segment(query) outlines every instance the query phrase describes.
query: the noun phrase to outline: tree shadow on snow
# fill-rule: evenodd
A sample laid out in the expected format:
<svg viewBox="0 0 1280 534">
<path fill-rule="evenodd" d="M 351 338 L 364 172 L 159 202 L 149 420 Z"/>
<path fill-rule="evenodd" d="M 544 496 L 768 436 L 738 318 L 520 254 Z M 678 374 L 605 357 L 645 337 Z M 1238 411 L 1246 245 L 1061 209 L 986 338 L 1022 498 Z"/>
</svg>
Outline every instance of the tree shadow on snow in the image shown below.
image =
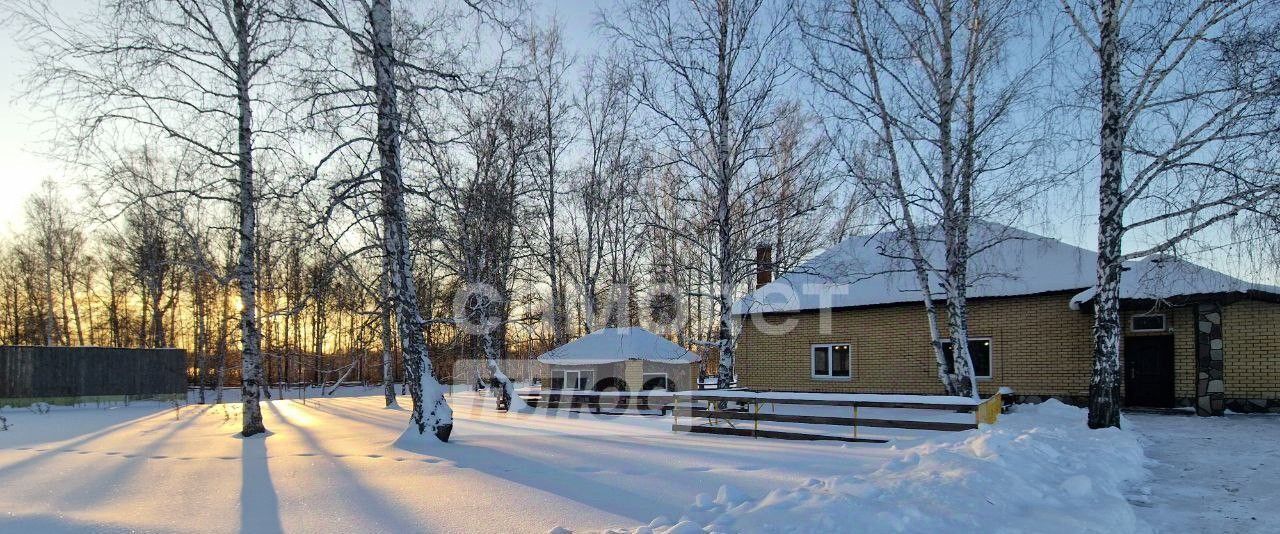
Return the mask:
<svg viewBox="0 0 1280 534">
<path fill-rule="evenodd" d="M 80 432 L 77 439 L 63 443 L 53 440 L 44 439 L 31 443 L 40 446 L 31 448 L 42 448 L 47 449 L 32 457 L 0 467 L 0 486 L 7 486 L 11 480 L 7 481 L 5 479 L 23 471 L 28 471 L 71 451 L 79 451 L 81 447 L 95 442 L 122 430 L 127 430 L 142 422 L 156 419 L 172 417 L 172 412 L 164 411 L 112 425 L 102 429 L 85 433 L 83 428 L 76 425 L 61 425 L 71 427 L 73 431 Z M 56 412 L 44 416 L 56 416 Z M 11 449 L 17 447 L 5 447 Z"/>
<path fill-rule="evenodd" d="M 96 534 L 126 534 L 138 532 L 133 528 L 110 524 L 99 521 L 87 522 L 77 520 L 62 514 L 43 514 L 8 516 L 0 514 L 0 532 L 27 532 L 47 534 L 92 532 Z"/>
<path fill-rule="evenodd" d="M 453 462 L 457 468 L 474 470 L 511 483 L 566 498 L 596 509 L 644 523 L 657 516 L 674 512 L 671 505 L 628 490 L 616 485 L 604 484 L 572 472 L 567 467 L 548 464 L 479 444 L 456 434 L 448 444 L 431 443 L 416 436 L 409 436 L 396 441 L 395 447 L 410 452 L 438 458 Z M 426 440 L 436 439 L 427 435 Z"/>
<path fill-rule="evenodd" d="M 359 521 L 353 521 L 352 527 L 359 525 L 360 530 L 370 528 L 374 530 L 393 532 L 418 532 L 423 528 L 413 517 L 406 515 L 403 511 L 388 504 L 391 499 L 365 484 L 333 451 L 323 445 L 314 432 L 292 422 L 279 409 L 275 403 L 264 403 L 273 414 L 278 422 L 288 427 L 288 432 L 295 434 L 301 438 L 307 446 L 329 460 L 338 479 L 332 481 L 331 488 L 341 488 L 343 500 L 352 504 L 352 509 L 365 514 L 365 518 Z M 378 525 L 374 529 L 371 525 Z"/>
<path fill-rule="evenodd" d="M 139 423 L 154 419 L 173 418 L 173 409 L 163 407 L 150 410 L 127 408 L 139 415 L 122 421 L 118 417 L 127 413 L 133 415 L 124 410 L 90 408 L 86 407 L 74 409 L 55 409 L 49 413 L 37 415 L 22 409 L 6 409 L 0 414 L 8 417 L 12 428 L 0 435 L 4 449 L 52 445 L 65 440 L 77 440 L 61 446 L 78 446 L 122 428 L 133 427 Z M 76 416 L 73 423 L 68 423 L 72 418 L 63 416 Z M 93 417 L 84 417 L 87 411 Z M 39 431 L 31 431 L 37 425 Z"/>
<path fill-rule="evenodd" d="M 267 436 L 260 435 L 254 437 L 241 439 L 242 443 L 240 505 L 240 531 L 246 533 L 256 533 L 271 534 L 283 532 L 279 514 L 279 503 L 268 465 L 268 457 L 266 443 Z"/>
<path fill-rule="evenodd" d="M 67 506 L 78 509 L 84 509 L 115 497 L 111 492 L 102 492 L 100 488 L 135 487 L 131 485 L 132 480 L 142 468 L 146 462 L 171 460 L 168 456 L 161 456 L 157 454 L 176 435 L 196 422 L 210 408 L 206 407 L 195 413 L 189 414 L 185 419 L 171 422 L 165 427 L 144 432 L 145 438 L 138 438 L 129 444 L 129 448 L 123 451 L 111 451 L 124 461 L 113 469 L 93 478 L 86 478 L 87 472 L 77 473 L 77 481 L 63 499 Z M 147 437 L 149 441 L 143 442 Z"/>
</svg>

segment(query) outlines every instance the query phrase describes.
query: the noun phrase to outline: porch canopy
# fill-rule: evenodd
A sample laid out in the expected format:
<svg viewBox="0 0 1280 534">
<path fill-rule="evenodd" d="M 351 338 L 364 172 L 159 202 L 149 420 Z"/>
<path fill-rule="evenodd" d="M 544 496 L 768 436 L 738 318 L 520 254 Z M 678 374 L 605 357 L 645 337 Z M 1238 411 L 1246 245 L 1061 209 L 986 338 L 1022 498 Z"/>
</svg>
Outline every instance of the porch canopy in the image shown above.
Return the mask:
<svg viewBox="0 0 1280 534">
<path fill-rule="evenodd" d="M 554 365 L 590 365 L 620 362 L 631 360 L 643 360 L 664 363 L 691 363 L 700 361 L 700 356 L 658 335 L 640 327 L 629 327 L 625 328 L 605 328 L 554 349 L 536 358 L 542 363 Z"/>
</svg>

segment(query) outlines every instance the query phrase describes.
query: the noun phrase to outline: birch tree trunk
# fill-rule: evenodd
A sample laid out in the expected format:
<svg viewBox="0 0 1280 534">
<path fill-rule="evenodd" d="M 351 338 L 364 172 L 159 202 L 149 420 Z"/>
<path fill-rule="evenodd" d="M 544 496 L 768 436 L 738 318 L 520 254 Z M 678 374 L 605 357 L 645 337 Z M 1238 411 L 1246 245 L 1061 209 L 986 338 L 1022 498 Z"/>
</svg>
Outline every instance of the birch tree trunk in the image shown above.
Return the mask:
<svg viewBox="0 0 1280 534">
<path fill-rule="evenodd" d="M 77 344 L 81 346 L 85 345 L 84 333 L 82 325 L 82 321 L 75 289 L 75 277 L 72 271 L 73 267 L 72 262 L 77 261 L 79 259 L 69 255 L 65 250 L 65 243 L 62 255 L 62 270 L 64 287 L 66 287 L 71 307 L 71 318 L 74 322 Z M 73 236 L 68 236 L 67 239 L 73 239 Z"/>
<path fill-rule="evenodd" d="M 718 251 L 717 279 L 718 283 L 717 302 L 719 315 L 718 336 L 719 362 L 718 375 L 718 389 L 727 389 L 734 381 L 734 354 L 735 348 L 733 328 L 732 301 L 736 280 L 735 257 L 731 242 L 731 235 L 729 206 L 733 175 L 730 157 L 730 103 L 729 86 L 731 73 L 728 54 L 729 35 L 730 0 L 718 0 L 719 32 L 717 39 L 717 64 L 715 151 L 717 208 L 716 212 Z"/>
<path fill-rule="evenodd" d="M 202 275 L 195 266 L 191 268 L 194 314 L 193 320 L 195 324 L 194 346 L 195 378 L 197 385 L 197 398 L 198 404 L 205 404 L 206 400 L 207 362 L 204 354 L 206 349 L 207 294 L 205 293 Z"/>
<path fill-rule="evenodd" d="M 860 2 L 851 2 L 851 16 L 856 28 L 873 100 L 879 124 L 878 136 L 888 159 L 892 194 L 901 212 L 901 220 L 910 250 L 912 267 L 921 293 L 939 380 L 947 395 L 957 395 L 961 393 L 953 373 L 949 372 L 938 322 L 938 316 L 929 279 L 929 268 L 922 249 L 919 232 L 903 182 L 901 167 L 894 135 L 893 119 L 885 101 L 879 76 L 879 67 L 872 51 L 860 8 Z"/>
<path fill-rule="evenodd" d="M 55 345 L 56 336 L 58 331 L 57 322 L 53 300 L 52 264 L 53 260 L 52 253 L 52 243 L 47 241 L 43 244 L 45 262 L 44 266 L 45 274 L 44 290 L 45 306 L 45 344 L 49 346 Z M 52 239 L 52 232 L 46 232 L 45 239 Z"/>
<path fill-rule="evenodd" d="M 260 404 L 263 373 L 260 348 L 261 334 L 258 324 L 256 301 L 256 265 L 257 229 L 253 158 L 251 86 L 251 70 L 249 12 L 245 0 L 234 0 L 232 9 L 234 22 L 233 27 L 236 40 L 236 95 L 238 107 L 238 179 L 239 245 L 237 272 L 241 298 L 240 322 L 242 338 L 242 436 L 248 437 L 265 432 Z"/>
<path fill-rule="evenodd" d="M 568 65 L 561 42 L 559 27 L 552 27 L 537 33 L 532 43 L 530 56 L 536 67 L 536 85 L 539 93 L 542 134 L 542 155 L 545 159 L 546 181 L 545 201 L 547 242 L 547 271 L 550 288 L 550 314 L 553 347 L 561 345 L 568 341 L 566 304 L 561 272 L 561 262 L 558 211 L 559 162 L 565 141 L 562 131 L 565 122 L 564 117 L 567 107 L 564 102 L 563 78 Z"/>
<path fill-rule="evenodd" d="M 394 345 L 394 339 L 392 319 L 393 308 L 390 304 L 393 300 L 390 290 L 390 272 L 389 263 L 384 259 L 382 278 L 383 300 L 379 313 L 381 331 L 382 351 L 382 358 L 381 362 L 385 407 L 397 409 L 399 408 L 395 393 L 394 374 L 394 366 L 392 350 Z"/>
<path fill-rule="evenodd" d="M 153 348 L 161 348 L 166 345 L 164 323 L 163 319 L 164 315 L 164 311 L 161 305 L 162 293 L 161 287 L 162 281 L 156 280 L 157 283 L 150 292 L 150 309 L 152 317 L 150 328 L 150 343 Z M 165 261 L 165 258 L 157 258 L 157 261 Z"/>
<path fill-rule="evenodd" d="M 937 35 L 941 67 L 935 89 L 935 95 L 938 112 L 937 119 L 942 201 L 942 218 L 940 223 L 944 236 L 946 265 L 944 271 L 949 338 L 951 342 L 953 368 L 956 375 L 956 394 L 976 398 L 976 387 L 972 364 L 968 349 L 967 314 L 967 270 L 968 250 L 967 243 L 968 221 L 959 204 L 958 191 L 964 178 L 956 172 L 956 146 L 953 126 L 956 104 L 956 96 L 954 88 L 955 64 L 953 45 L 954 26 L 951 1 L 937 3 L 940 28 Z"/>
<path fill-rule="evenodd" d="M 411 429 L 420 434 L 432 433 L 442 442 L 448 441 L 453 425 L 452 412 L 444 397 L 442 388 L 433 375 L 423 332 L 424 322 L 421 316 L 414 282 L 412 253 L 409 246 L 401 160 L 401 123 L 396 82 L 392 13 L 390 0 L 373 0 L 369 3 L 368 22 L 372 40 L 371 58 L 375 75 L 375 95 L 377 102 L 377 128 L 376 141 L 380 164 L 379 174 L 383 227 L 383 248 L 389 267 L 391 288 L 404 358 L 406 379 L 412 401 Z"/>
<path fill-rule="evenodd" d="M 1099 213 L 1097 292 L 1094 304 L 1094 362 L 1091 379 L 1088 424 L 1090 428 L 1119 427 L 1120 359 L 1119 349 L 1120 321 L 1119 312 L 1120 296 L 1119 292 L 1123 230 L 1123 205 L 1122 188 L 1125 133 L 1123 126 L 1120 43 L 1120 0 L 1102 0 L 1098 49 L 1101 78 L 1101 99 Z"/>
</svg>

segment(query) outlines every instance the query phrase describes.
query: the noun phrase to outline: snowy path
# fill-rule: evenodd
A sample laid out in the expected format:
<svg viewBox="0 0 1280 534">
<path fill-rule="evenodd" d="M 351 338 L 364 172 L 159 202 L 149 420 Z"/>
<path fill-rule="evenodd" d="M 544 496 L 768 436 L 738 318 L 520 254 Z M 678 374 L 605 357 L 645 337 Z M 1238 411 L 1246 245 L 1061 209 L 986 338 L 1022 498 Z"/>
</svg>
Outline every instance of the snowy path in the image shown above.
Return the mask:
<svg viewBox="0 0 1280 534">
<path fill-rule="evenodd" d="M 1262 533 L 1280 531 L 1280 415 L 1234 415 L 1221 418 L 1204 418 L 1170 415 L 1126 414 L 1134 428 L 1143 436 L 1146 455 L 1152 460 L 1149 498 L 1133 498 L 1138 515 L 1147 521 L 1155 532 L 1220 533 Z"/>
</svg>

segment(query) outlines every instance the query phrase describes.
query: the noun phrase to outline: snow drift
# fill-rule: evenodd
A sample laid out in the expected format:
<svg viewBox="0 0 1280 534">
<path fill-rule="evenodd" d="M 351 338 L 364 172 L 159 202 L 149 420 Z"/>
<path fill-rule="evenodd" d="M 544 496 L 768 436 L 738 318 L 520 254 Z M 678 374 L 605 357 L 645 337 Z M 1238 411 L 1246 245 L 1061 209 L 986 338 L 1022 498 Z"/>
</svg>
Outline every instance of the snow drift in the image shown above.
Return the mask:
<svg viewBox="0 0 1280 534">
<path fill-rule="evenodd" d="M 1002 417 L 1000 424 L 932 440 L 901 450 L 902 454 L 871 474 L 836 476 L 820 480 L 812 479 L 792 489 L 780 489 L 752 498 L 731 487 L 722 485 L 716 495 L 700 494 L 677 522 L 663 517 L 629 532 L 638 533 L 732 532 L 802 532 L 845 530 L 872 532 L 1131 532 L 1147 530 L 1123 495 L 1125 489 L 1145 477 L 1145 456 L 1134 432 L 1120 429 L 1088 430 L 1085 424 L 1085 411 L 1050 400 L 1042 405 L 1020 405 L 1016 412 Z"/>
</svg>

